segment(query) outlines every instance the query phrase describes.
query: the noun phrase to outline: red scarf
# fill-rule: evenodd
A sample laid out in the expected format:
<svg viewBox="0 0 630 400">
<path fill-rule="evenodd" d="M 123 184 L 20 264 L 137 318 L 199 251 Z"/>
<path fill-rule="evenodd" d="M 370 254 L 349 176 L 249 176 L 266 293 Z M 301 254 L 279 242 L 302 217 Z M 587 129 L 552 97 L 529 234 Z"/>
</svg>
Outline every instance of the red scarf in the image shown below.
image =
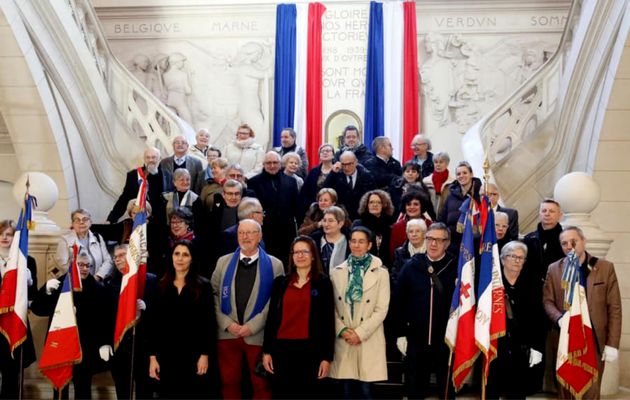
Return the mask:
<svg viewBox="0 0 630 400">
<path fill-rule="evenodd" d="M 448 179 L 449 173 L 448 169 L 445 170 L 441 172 L 434 171 L 432 174 L 432 180 L 436 193 L 436 194 L 440 194 L 441 192 L 442 187 L 444 183 Z"/>
</svg>

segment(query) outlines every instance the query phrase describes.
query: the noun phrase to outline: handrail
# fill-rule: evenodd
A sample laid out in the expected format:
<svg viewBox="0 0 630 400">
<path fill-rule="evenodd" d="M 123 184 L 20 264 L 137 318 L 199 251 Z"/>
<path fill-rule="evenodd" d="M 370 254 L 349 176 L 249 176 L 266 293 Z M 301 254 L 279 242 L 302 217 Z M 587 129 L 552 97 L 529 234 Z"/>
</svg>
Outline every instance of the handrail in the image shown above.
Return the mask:
<svg viewBox="0 0 630 400">
<path fill-rule="evenodd" d="M 173 137 L 183 135 L 189 138 L 194 137 L 194 132 L 191 126 L 179 117 L 165 105 L 131 73 L 127 69 L 113 54 L 105 35 L 99 19 L 93 6 L 89 0 L 68 0 L 74 19 L 83 35 L 85 43 L 94 58 L 95 63 L 105 82 L 116 109 L 128 132 L 135 135 L 146 142 L 147 146 L 154 146 L 161 150 L 163 154 L 172 154 L 171 142 Z"/>
</svg>

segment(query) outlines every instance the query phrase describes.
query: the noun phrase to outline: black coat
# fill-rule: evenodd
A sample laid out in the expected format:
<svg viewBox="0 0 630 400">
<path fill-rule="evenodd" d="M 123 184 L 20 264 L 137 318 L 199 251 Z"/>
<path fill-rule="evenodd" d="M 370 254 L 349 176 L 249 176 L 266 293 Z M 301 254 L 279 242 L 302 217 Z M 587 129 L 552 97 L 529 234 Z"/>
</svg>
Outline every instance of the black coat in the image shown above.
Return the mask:
<svg viewBox="0 0 630 400">
<path fill-rule="evenodd" d="M 373 177 L 378 188 L 387 191 L 393 179 L 401 176 L 403 172 L 400 162 L 392 157 L 391 156 L 387 162 L 375 155 L 366 161 L 363 165 L 369 170 Z"/>
<path fill-rule="evenodd" d="M 373 233 L 374 237 L 370 253 L 380 258 L 385 267 L 390 267 L 391 265 L 390 245 L 391 235 L 391 216 L 382 215 L 378 218 L 373 215 L 366 212 L 360 218 L 353 221 L 352 228 L 359 226 L 367 227 Z M 380 246 L 377 245 L 377 236 L 380 236 L 381 240 Z"/>
<path fill-rule="evenodd" d="M 317 194 L 323 186 L 319 185 L 317 183 L 321 174 L 321 163 L 311 169 L 308 173 L 305 179 L 299 194 L 299 211 L 298 220 L 303 220 L 303 216 L 306 212 L 312 203 L 316 201 Z"/>
<path fill-rule="evenodd" d="M 346 175 L 342 172 L 331 172 L 326 179 L 323 186 L 335 189 L 338 196 L 338 203 L 343 204 L 348 212 L 350 220 L 359 218 L 358 211 L 359 203 L 362 196 L 369 191 L 377 188 L 371 173 L 361 165 L 357 165 L 357 172 L 356 181 L 353 188 L 349 188 Z"/>
<path fill-rule="evenodd" d="M 255 192 L 265 212 L 263 231 L 268 253 L 277 257 L 286 265 L 288 258 L 290 245 L 297 234 L 296 217 L 298 209 L 298 195 L 297 180 L 280 172 L 272 175 L 264 171 L 251 178 L 247 186 Z"/>
<path fill-rule="evenodd" d="M 421 174 L 422 178 L 424 178 L 430 175 L 434 172 L 433 156 L 433 152 L 428 151 L 426 160 L 421 164 Z M 418 160 L 417 160 L 416 156 L 412 157 L 408 162 L 410 161 L 419 164 Z"/>
<path fill-rule="evenodd" d="M 132 169 L 127 174 L 125 184 L 123 191 L 114 205 L 106 220 L 113 224 L 126 212 L 127 205 L 130 200 L 136 198 L 139 190 L 137 169 Z M 160 209 L 162 202 L 161 195 L 165 190 L 166 185 L 165 180 L 166 178 L 162 171 L 162 168 L 158 166 L 158 173 L 155 175 L 148 174 L 145 167 L 143 169 L 148 181 L 147 200 L 151 205 L 153 209 L 153 215 L 163 215 Z"/>
<path fill-rule="evenodd" d="M 457 233 L 457 226 L 460 216 L 460 208 L 469 194 L 462 193 L 462 186 L 456 181 L 447 186 L 449 192 L 438 216 L 437 220 L 446 224 L 451 234 L 451 241 L 448 250 L 453 255 L 459 255 L 459 248 L 462 238 L 462 233 Z M 472 186 L 470 191 L 478 204 L 480 204 L 480 191 L 482 184 L 480 179 L 473 177 Z"/>
<path fill-rule="evenodd" d="M 409 242 L 407 239 L 402 246 L 396 248 L 394 252 L 392 264 L 389 269 L 389 273 L 390 277 L 391 287 L 396 287 L 399 275 L 407 261 L 411 258 L 411 255 L 408 248 Z"/>
<path fill-rule="evenodd" d="M 311 291 L 309 321 L 309 340 L 313 345 L 319 362 L 326 360 L 332 362 L 334 356 L 335 330 L 334 303 L 332 284 L 328 277 L 322 275 L 320 278 L 311 280 Z M 291 281 L 292 275 L 277 277 L 274 281 L 269 306 L 269 310 L 266 322 L 264 335 L 263 352 L 273 355 L 277 345 L 277 335 L 282 321 L 284 296 L 287 288 Z"/>
<path fill-rule="evenodd" d="M 336 152 L 334 157 L 335 161 L 339 161 L 341 154 L 346 151 L 352 151 L 355 155 L 359 163 L 363 165 L 373 156 L 372 152 L 363 144 L 359 144 L 356 148 L 350 148 L 344 145 L 341 149 Z"/>
<path fill-rule="evenodd" d="M 97 372 L 103 368 L 98 349 L 103 345 L 111 343 L 111 339 L 108 334 L 110 332 L 107 304 L 107 296 L 103 285 L 95 280 L 92 274 L 85 279 L 82 279 L 82 290 L 73 292 L 73 300 L 76 311 L 76 321 L 78 329 L 82 353 L 81 368 L 93 373 Z M 62 282 L 58 289 L 52 291 L 49 296 L 46 292 L 46 284 L 41 287 L 31 305 L 31 310 L 35 315 L 49 317 L 49 328 L 58 301 L 66 274 L 58 278 Z"/>
<path fill-rule="evenodd" d="M 447 253 L 441 261 L 431 262 L 425 253 L 414 255 L 405 265 L 400 273 L 393 297 L 393 304 L 390 308 L 393 312 L 394 331 L 397 337 L 406 336 L 410 344 L 419 345 L 429 345 L 429 340 L 431 345 L 444 344 L 444 337 L 457 275 L 457 262 Z M 433 282 L 431 275 L 435 276 Z M 439 280 L 439 285 L 435 282 Z"/>
<path fill-rule="evenodd" d="M 518 210 L 510 208 L 503 207 L 499 205 L 497 207 L 497 211 L 503 212 L 507 214 L 509 222 L 509 227 L 505 237 L 509 237 L 509 240 L 518 240 L 519 234 L 519 219 Z"/>
</svg>

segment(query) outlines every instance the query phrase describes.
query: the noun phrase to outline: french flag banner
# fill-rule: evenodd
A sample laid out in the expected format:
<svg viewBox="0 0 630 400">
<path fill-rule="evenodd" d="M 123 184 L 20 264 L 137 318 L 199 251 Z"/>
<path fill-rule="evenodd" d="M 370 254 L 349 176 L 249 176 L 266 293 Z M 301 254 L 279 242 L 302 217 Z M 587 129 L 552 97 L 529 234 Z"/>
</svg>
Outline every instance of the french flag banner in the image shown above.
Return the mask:
<svg viewBox="0 0 630 400">
<path fill-rule="evenodd" d="M 278 4 L 276 11 L 276 32 L 273 139 L 274 146 L 280 146 L 280 135 L 283 128 L 293 127 L 297 134 L 296 142 L 304 147 L 309 159 L 309 165 L 314 166 L 319 164 L 318 151 L 323 137 L 322 103 L 322 17 L 326 9 L 322 3 L 305 3 L 303 4 Z"/>
<path fill-rule="evenodd" d="M 451 357 L 449 362 L 452 367 L 452 374 L 453 384 L 456 390 L 461 389 L 463 383 L 471 372 L 475 360 L 479 353 L 475 341 L 475 301 L 474 284 L 475 268 L 472 219 L 473 203 L 469 197 L 463 204 L 460 210 L 466 213 L 465 224 L 460 250 L 458 266 L 458 277 L 452 299 L 451 309 L 445 335 L 445 341 L 451 350 Z"/>
<path fill-rule="evenodd" d="M 14 235 L 9 252 L 9 257 L 6 264 L 0 268 L 1 283 L 0 290 L 0 332 L 8 341 L 12 356 L 15 349 L 26 340 L 27 333 L 28 291 L 28 270 L 27 266 L 28 246 L 28 231 L 31 225 L 32 205 L 35 199 L 27 193 L 24 202 L 19 218 L 17 229 Z"/>
<path fill-rule="evenodd" d="M 136 304 L 138 299 L 142 299 L 143 295 L 146 277 L 146 264 L 148 255 L 146 229 L 147 223 L 146 196 L 148 188 L 148 184 L 142 168 L 138 168 L 138 175 L 139 189 L 135 204 L 136 212 L 126 258 L 126 266 L 122 277 L 114 336 L 114 349 L 117 349 L 126 332 L 137 323 L 137 319 Z"/>
<path fill-rule="evenodd" d="M 568 260 L 563 271 L 562 284 L 565 295 L 565 306 L 566 312 L 560 320 L 560 334 L 558 346 L 556 366 L 556 375 L 559 383 L 567 389 L 577 398 L 581 398 L 586 391 L 597 381 L 599 374 L 594 335 L 590 318 L 585 288 L 581 278 L 580 261 L 573 250 L 567 256 Z"/>
<path fill-rule="evenodd" d="M 486 211 L 485 225 L 483 229 L 478 295 L 478 299 L 475 323 L 475 341 L 485 358 L 483 366 L 483 386 L 487 381 L 490 362 L 497 357 L 497 350 L 498 338 L 506 334 L 506 321 L 504 292 L 495 227 L 494 213 L 486 196 L 481 202 Z"/>
<path fill-rule="evenodd" d="M 72 276 L 76 273 L 71 267 L 64 280 L 59 298 L 57 302 L 40 360 L 39 367 L 42 372 L 57 390 L 60 390 L 68 384 L 72 378 L 74 365 L 82 362 L 82 353 L 74 308 L 72 284 Z"/>
<path fill-rule="evenodd" d="M 414 1 L 380 3 L 372 1 L 370 5 L 370 17 L 369 21 L 366 84 L 364 143 L 369 147 L 376 136 L 387 136 L 391 141 L 395 157 L 405 161 L 413 156 L 410 146 L 413 136 L 419 133 L 419 94 L 417 48 L 416 7 Z"/>
</svg>

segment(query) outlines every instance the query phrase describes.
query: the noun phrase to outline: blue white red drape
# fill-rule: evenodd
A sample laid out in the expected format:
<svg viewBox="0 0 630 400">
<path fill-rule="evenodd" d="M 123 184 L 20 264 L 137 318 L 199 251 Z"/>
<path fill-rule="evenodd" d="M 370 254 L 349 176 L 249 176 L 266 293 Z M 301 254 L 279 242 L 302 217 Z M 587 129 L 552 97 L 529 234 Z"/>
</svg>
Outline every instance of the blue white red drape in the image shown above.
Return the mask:
<svg viewBox="0 0 630 400">
<path fill-rule="evenodd" d="M 274 109 L 273 142 L 274 146 L 279 146 L 281 129 L 292 126 L 297 134 L 297 143 L 304 147 L 309 158 L 309 165 L 314 166 L 318 164 L 318 149 L 322 142 L 323 127 L 322 118 L 322 27 L 321 20 L 326 8 L 321 3 L 312 3 L 308 4 L 281 4 L 277 6 L 276 15 L 275 83 L 274 90 Z"/>
<path fill-rule="evenodd" d="M 27 259 L 28 255 L 28 230 L 31 224 L 32 205 L 34 198 L 27 193 L 24 200 L 24 204 L 19 217 L 18 224 L 9 252 L 8 262 L 0 270 L 0 332 L 8 341 L 11 354 L 26 339 L 27 331 L 27 321 L 28 299 L 27 295 L 28 279 Z"/>
<path fill-rule="evenodd" d="M 476 307 L 474 287 L 475 265 L 473 238 L 473 212 L 476 203 L 469 197 L 462 205 L 460 211 L 465 214 L 465 225 L 459 255 L 457 283 L 453 294 L 450 313 L 445 336 L 445 341 L 451 350 L 452 360 L 452 378 L 455 389 L 459 390 L 467 377 L 471 372 L 474 362 L 479 353 L 475 340 L 475 317 Z"/>
<path fill-rule="evenodd" d="M 39 363 L 39 368 L 56 389 L 60 390 L 69 383 L 73 375 L 73 366 L 82 361 L 82 351 L 80 343 L 73 299 L 73 276 L 77 273 L 77 269 L 70 267 L 62 285 L 61 292 L 56 305 Z M 72 265 L 76 265 L 76 259 L 74 259 Z"/>
<path fill-rule="evenodd" d="M 412 154 L 409 146 L 414 135 L 419 133 L 419 111 L 416 12 L 414 2 L 394 2 L 382 4 L 372 1 L 370 5 L 370 17 L 368 37 L 367 70 L 366 83 L 364 143 L 369 146 L 376 136 L 387 136 L 392 143 L 395 157 L 405 160 L 411 158 Z"/>
<path fill-rule="evenodd" d="M 495 227 L 494 211 L 487 196 L 483 196 L 481 210 L 486 210 L 486 217 L 483 226 L 478 294 L 478 303 L 475 321 L 475 340 L 479 348 L 484 355 L 484 360 L 482 378 L 482 383 L 485 387 L 488 376 L 490 362 L 497 357 L 497 350 L 498 338 L 506 334 L 506 321 L 504 292 Z"/>
<path fill-rule="evenodd" d="M 114 348 L 117 349 L 127 330 L 136 324 L 139 316 L 136 310 L 138 300 L 143 298 L 146 278 L 146 266 L 148 254 L 147 243 L 147 227 L 148 217 L 146 207 L 146 197 L 148 189 L 148 183 L 142 168 L 137 169 L 139 188 L 134 206 L 136 210 L 126 258 L 126 265 L 122 276 L 114 335 Z"/>
</svg>

